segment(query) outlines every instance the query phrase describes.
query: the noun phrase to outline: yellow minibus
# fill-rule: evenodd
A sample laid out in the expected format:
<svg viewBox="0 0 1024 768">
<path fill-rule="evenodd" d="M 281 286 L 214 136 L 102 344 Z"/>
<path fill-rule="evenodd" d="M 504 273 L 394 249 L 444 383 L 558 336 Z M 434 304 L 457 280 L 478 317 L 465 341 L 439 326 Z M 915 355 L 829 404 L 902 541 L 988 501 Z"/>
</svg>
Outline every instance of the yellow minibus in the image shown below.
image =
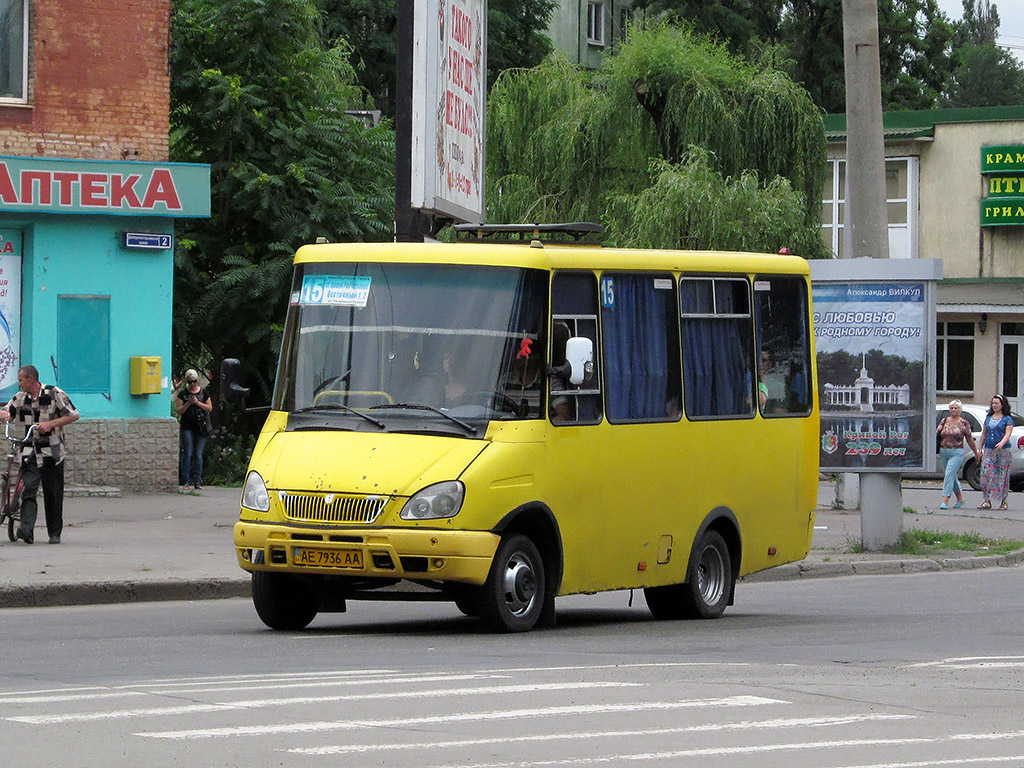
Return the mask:
<svg viewBox="0 0 1024 768">
<path fill-rule="evenodd" d="M 805 558 L 811 543 L 817 490 L 819 429 L 808 264 L 798 256 L 716 252 L 631 250 L 551 241 L 558 232 L 578 236 L 595 225 L 467 226 L 471 242 L 316 244 L 297 250 L 272 407 L 251 458 L 233 538 L 240 567 L 252 573 L 252 596 L 258 616 L 271 628 L 294 630 L 307 626 L 319 612 L 344 611 L 348 599 L 444 599 L 498 631 L 523 631 L 554 622 L 557 596 L 641 588 L 655 618 L 716 618 L 733 602 L 736 583 L 742 575 Z M 240 390 L 230 366 L 222 376 L 222 391 Z"/>
</svg>

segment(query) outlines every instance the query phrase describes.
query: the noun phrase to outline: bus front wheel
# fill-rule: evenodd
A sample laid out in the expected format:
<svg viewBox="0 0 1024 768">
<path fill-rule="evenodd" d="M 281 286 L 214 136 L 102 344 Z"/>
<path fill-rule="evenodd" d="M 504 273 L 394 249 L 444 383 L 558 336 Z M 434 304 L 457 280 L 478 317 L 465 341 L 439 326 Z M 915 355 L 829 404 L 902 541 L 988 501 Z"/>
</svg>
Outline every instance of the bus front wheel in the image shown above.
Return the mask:
<svg viewBox="0 0 1024 768">
<path fill-rule="evenodd" d="M 276 630 L 300 630 L 309 625 L 317 614 L 320 606 L 319 596 L 301 577 L 291 574 L 275 573 L 255 570 L 252 574 L 252 599 L 259 618 L 269 627 Z"/>
<path fill-rule="evenodd" d="M 537 547 L 528 537 L 517 534 L 503 539 L 493 560 L 489 574 L 479 596 L 478 606 L 481 618 L 494 630 L 502 632 L 519 632 L 531 630 L 541 616 L 545 593 L 545 575 L 543 561 Z"/>
<path fill-rule="evenodd" d="M 728 604 L 732 590 L 733 575 L 729 550 L 724 538 L 717 531 L 709 530 L 703 533 L 695 547 L 687 582 L 682 584 L 644 588 L 645 599 L 653 616 L 658 619 L 677 619 L 692 618 L 707 619 L 720 617 Z"/>
</svg>

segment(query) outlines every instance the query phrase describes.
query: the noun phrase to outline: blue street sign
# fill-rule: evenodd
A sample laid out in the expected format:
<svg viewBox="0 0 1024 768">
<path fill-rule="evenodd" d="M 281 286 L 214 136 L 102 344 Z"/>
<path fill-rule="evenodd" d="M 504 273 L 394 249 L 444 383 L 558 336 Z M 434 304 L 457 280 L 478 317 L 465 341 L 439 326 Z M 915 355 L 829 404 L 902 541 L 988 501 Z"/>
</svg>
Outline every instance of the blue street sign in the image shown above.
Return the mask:
<svg viewBox="0 0 1024 768">
<path fill-rule="evenodd" d="M 169 234 L 124 232 L 124 244 L 126 248 L 156 249 L 165 250 L 171 248 L 173 236 Z"/>
</svg>

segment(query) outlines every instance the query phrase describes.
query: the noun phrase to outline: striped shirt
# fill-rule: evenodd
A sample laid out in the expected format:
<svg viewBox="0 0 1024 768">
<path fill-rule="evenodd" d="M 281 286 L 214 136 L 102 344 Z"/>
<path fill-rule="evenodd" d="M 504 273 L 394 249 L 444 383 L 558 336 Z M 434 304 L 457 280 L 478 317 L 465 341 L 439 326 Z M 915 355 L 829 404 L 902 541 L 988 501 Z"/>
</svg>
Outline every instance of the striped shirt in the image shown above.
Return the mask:
<svg viewBox="0 0 1024 768">
<path fill-rule="evenodd" d="M 68 395 L 58 387 L 51 385 L 41 385 L 38 396 L 34 398 L 29 392 L 18 391 L 5 406 L 14 421 L 21 423 L 26 431 L 31 425 L 53 420 L 63 416 L 77 413 Z M 22 459 L 35 458 L 36 463 L 41 465 L 44 458 L 53 458 L 56 463 L 62 462 L 66 454 L 64 443 L 63 427 L 58 427 L 45 434 L 33 433 L 33 440 L 22 447 Z"/>
</svg>

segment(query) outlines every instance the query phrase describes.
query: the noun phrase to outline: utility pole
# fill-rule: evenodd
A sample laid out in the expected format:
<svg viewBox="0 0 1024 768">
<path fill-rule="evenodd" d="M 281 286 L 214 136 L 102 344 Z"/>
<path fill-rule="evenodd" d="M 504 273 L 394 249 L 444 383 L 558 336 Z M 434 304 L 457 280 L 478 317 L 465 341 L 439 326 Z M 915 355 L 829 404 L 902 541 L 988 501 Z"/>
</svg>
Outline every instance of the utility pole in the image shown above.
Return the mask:
<svg viewBox="0 0 1024 768">
<path fill-rule="evenodd" d="M 885 173 L 885 158 L 881 101 L 877 0 L 843 0 L 844 52 L 847 132 L 844 251 L 845 258 L 889 258 Z M 860 475 L 861 536 L 863 547 L 871 552 L 896 544 L 902 533 L 902 509 L 901 476 L 897 473 L 874 472 Z"/>
</svg>

